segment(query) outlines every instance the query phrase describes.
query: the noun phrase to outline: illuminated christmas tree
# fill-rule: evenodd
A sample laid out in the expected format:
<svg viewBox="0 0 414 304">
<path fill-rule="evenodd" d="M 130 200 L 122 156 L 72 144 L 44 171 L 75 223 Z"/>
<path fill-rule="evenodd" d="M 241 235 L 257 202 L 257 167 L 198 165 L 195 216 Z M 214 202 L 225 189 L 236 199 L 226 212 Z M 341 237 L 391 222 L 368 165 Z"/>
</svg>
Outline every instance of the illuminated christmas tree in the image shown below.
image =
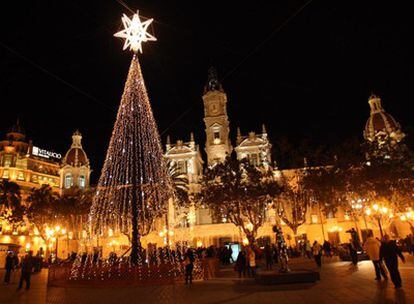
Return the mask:
<svg viewBox="0 0 414 304">
<path fill-rule="evenodd" d="M 156 39 L 145 31 L 153 19 L 141 22 L 138 13 L 131 19 L 124 15 L 122 19 L 125 29 L 114 36 L 125 38 L 124 50 L 129 47 L 134 53 L 125 86 L 101 175 L 99 181 L 90 214 L 92 231 L 96 234 L 102 234 L 109 229 L 128 235 L 131 241 L 131 262 L 136 265 L 140 246 L 140 238 L 149 233 L 154 220 L 163 213 L 169 194 L 169 185 L 167 173 L 163 159 L 163 155 L 156 123 L 152 111 L 138 59 L 138 51 L 142 52 L 141 43 L 147 41 Z"/>
</svg>

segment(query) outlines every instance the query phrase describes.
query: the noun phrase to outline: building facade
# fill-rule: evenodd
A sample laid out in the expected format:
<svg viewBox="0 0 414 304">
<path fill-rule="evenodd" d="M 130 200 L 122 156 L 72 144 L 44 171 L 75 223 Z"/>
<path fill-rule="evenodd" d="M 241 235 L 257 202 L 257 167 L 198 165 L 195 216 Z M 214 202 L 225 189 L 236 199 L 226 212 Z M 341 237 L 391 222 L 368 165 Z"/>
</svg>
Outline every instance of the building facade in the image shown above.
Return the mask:
<svg viewBox="0 0 414 304">
<path fill-rule="evenodd" d="M 276 177 L 288 178 L 292 182 L 300 178 L 302 169 L 285 170 L 279 171 L 272 163 L 271 151 L 272 145 L 268 139 L 268 134 L 264 124 L 260 133 L 250 132 L 246 135 L 242 135 L 240 128 L 238 128 L 233 147 L 230 132 L 230 123 L 226 107 L 228 102 L 226 93 L 217 78 L 217 74 L 214 69 L 210 69 L 203 96 L 205 129 L 206 135 L 205 151 L 207 155 L 207 166 L 214 166 L 216 162 L 221 162 L 234 151 L 238 159 L 247 159 L 251 164 L 273 169 Z M 326 239 L 335 244 L 348 242 L 350 235 L 347 231 L 355 227 L 360 233 L 360 237 L 365 238 L 367 234 L 372 232 L 379 237 L 379 229 L 376 223 L 363 216 L 357 222 L 350 214 L 339 208 L 335 213 L 324 214 L 318 206 L 308 207 L 306 214 L 306 223 L 299 227 L 297 235 L 293 235 L 293 231 L 279 219 L 275 211 L 271 210 L 266 211 L 267 221 L 258 231 L 258 237 L 269 240 L 275 238 L 271 227 L 277 222 L 281 224 L 289 242 L 293 243 L 295 239 L 307 238 L 321 242 Z M 185 239 L 187 243 L 196 246 L 222 245 L 226 243 L 241 243 L 246 240 L 244 234 L 234 224 L 223 222 L 215 222 L 207 209 L 201 207 L 188 212 L 191 213 L 190 220 L 185 227 L 171 224 L 169 229 L 175 229 L 177 237 L 172 237 L 173 242 Z M 385 112 L 379 97 L 373 95 L 369 98 L 368 103 L 371 111 L 364 130 L 364 138 L 368 141 L 380 140 L 385 137 L 390 137 L 397 143 L 401 141 L 404 135 L 397 121 L 389 114 Z M 184 162 L 178 167 L 186 167 L 185 163 L 192 157 L 197 159 L 197 179 L 202 178 L 202 168 L 203 162 L 199 153 L 195 153 L 188 144 L 178 140 L 176 145 L 172 145 L 168 142 L 166 148 L 166 158 L 173 159 L 177 163 Z M 397 220 L 388 226 L 391 234 L 404 236 L 410 232 L 409 225 Z M 197 182 L 189 177 L 192 191 L 197 191 Z M 169 214 L 171 218 L 170 223 L 176 223 L 172 216 L 181 216 L 175 212 Z M 184 146 L 187 152 L 173 153 L 174 149 L 184 151 Z M 194 142 L 190 141 L 192 147 L 199 146 Z M 355 201 L 356 206 L 361 205 Z"/>
<path fill-rule="evenodd" d="M 81 143 L 81 135 L 77 130 L 72 137 L 72 145 L 62 159 L 62 154 L 40 148 L 34 145 L 32 141 L 27 139 L 24 130 L 18 121 L 6 134 L 5 138 L 0 143 L 0 182 L 9 181 L 17 184 L 20 189 L 22 204 L 27 204 L 27 198 L 33 189 L 37 189 L 46 184 L 51 186 L 53 192 L 59 195 L 65 195 L 66 192 L 77 189 L 89 189 L 89 184 L 91 171 L 89 161 Z M 11 225 L 4 219 L 0 218 L 0 266 L 4 265 L 3 261 L 7 250 L 11 249 L 20 251 L 20 253 L 30 249 L 36 253 L 41 246 L 44 249 L 52 244 L 46 244 L 35 229 L 32 229 L 30 223 L 26 220 L 20 225 Z M 69 251 L 76 247 L 73 241 L 69 242 L 69 236 L 66 235 L 67 240 L 60 245 L 59 250 L 59 255 L 64 258 Z M 4 212 L 3 206 L 0 206 L 0 211 Z"/>
</svg>

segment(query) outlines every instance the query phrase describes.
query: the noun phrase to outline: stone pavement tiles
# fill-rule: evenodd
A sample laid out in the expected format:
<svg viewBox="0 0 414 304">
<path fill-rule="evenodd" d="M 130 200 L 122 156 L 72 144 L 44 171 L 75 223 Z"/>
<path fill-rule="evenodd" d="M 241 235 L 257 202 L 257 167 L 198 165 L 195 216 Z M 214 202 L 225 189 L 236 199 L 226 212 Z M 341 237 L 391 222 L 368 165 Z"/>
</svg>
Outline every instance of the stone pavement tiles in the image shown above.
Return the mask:
<svg viewBox="0 0 414 304">
<path fill-rule="evenodd" d="M 37 304 L 64 304 L 68 303 L 85 304 L 107 304 L 114 303 L 118 304 L 141 303 L 172 303 L 176 304 L 187 303 L 213 304 L 228 303 L 264 303 L 280 304 L 289 303 L 314 304 L 335 303 L 362 303 L 397 303 L 402 304 L 414 303 L 414 263 L 412 257 L 407 263 L 400 266 L 404 288 L 400 290 L 395 290 L 390 282 L 378 282 L 374 280 L 374 270 L 371 261 L 360 262 L 358 269 L 349 266 L 349 262 L 336 262 L 324 263 L 321 270 L 321 280 L 314 284 L 301 284 L 270 286 L 259 286 L 249 279 L 237 279 L 231 269 L 224 270 L 225 274 L 223 277 L 203 282 L 197 282 L 192 285 L 177 284 L 166 286 L 153 286 L 103 288 L 46 288 L 47 270 L 32 277 L 32 289 L 28 291 L 17 291 L 17 276 L 14 284 L 0 287 L 0 304 L 18 303 Z M 314 268 L 313 262 L 309 260 L 305 266 L 309 268 Z"/>
</svg>

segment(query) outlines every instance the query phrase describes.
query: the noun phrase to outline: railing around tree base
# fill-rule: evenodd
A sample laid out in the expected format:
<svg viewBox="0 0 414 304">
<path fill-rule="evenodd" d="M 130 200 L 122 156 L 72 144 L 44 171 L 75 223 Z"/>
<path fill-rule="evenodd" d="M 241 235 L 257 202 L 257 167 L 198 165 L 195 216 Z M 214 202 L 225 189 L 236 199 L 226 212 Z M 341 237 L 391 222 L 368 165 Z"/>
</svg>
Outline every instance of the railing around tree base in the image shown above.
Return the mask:
<svg viewBox="0 0 414 304">
<path fill-rule="evenodd" d="M 138 266 L 130 266 L 126 264 L 120 264 L 110 265 L 106 263 L 91 265 L 81 265 L 77 266 L 71 263 L 65 263 L 57 265 L 51 265 L 49 269 L 48 282 L 48 286 L 55 287 L 69 287 L 94 286 L 98 287 L 122 285 L 166 284 L 171 284 L 184 281 L 185 277 L 185 270 L 183 265 L 179 264 L 142 265 Z M 215 276 L 216 272 L 217 263 L 211 259 L 206 259 L 202 260 L 197 260 L 194 264 L 193 277 L 193 281 L 201 281 Z"/>
</svg>

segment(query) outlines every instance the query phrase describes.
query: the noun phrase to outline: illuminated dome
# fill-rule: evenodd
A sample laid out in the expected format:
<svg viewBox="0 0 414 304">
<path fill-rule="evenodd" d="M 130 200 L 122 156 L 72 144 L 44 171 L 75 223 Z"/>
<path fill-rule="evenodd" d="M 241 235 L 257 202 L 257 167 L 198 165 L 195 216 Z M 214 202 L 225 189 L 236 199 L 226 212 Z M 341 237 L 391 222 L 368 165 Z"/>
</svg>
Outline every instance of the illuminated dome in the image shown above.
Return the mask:
<svg viewBox="0 0 414 304">
<path fill-rule="evenodd" d="M 375 95 L 371 95 L 368 102 L 370 106 L 371 110 L 370 116 L 366 123 L 364 133 L 364 138 L 368 141 L 381 140 L 386 137 L 390 137 L 397 142 L 401 141 L 404 136 L 404 133 L 402 133 L 399 123 L 389 114 L 384 110 L 381 104 L 381 99 Z"/>
<path fill-rule="evenodd" d="M 73 141 L 71 147 L 67 152 L 63 160 L 63 164 L 72 165 L 70 166 L 78 167 L 85 166 L 89 166 L 89 161 L 87 156 L 85 152 L 82 147 L 81 141 L 82 137 L 81 132 L 77 131 L 72 135 L 72 139 Z"/>
</svg>

